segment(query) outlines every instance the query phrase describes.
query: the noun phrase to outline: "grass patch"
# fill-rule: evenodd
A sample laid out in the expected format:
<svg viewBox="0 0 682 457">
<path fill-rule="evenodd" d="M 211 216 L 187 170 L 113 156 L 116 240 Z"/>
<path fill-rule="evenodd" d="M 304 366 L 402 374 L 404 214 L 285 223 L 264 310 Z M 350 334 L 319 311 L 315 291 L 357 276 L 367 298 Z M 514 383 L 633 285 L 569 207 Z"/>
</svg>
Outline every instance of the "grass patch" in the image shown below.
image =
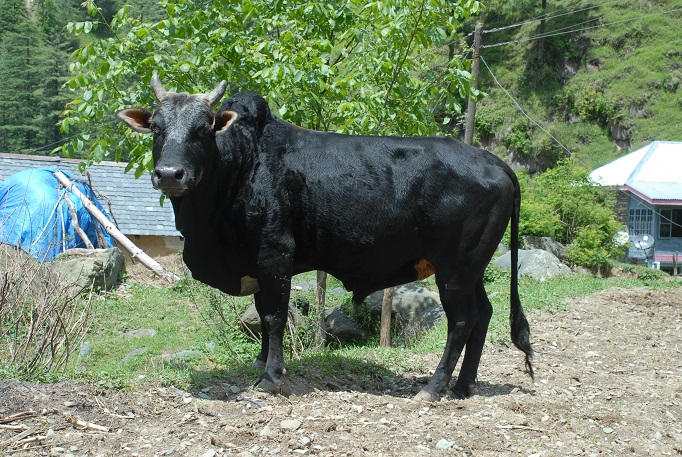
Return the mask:
<svg viewBox="0 0 682 457">
<path fill-rule="evenodd" d="M 209 312 L 216 300 L 240 311 L 251 304 L 252 297 L 235 298 L 226 296 L 195 281 L 182 281 L 174 286 L 162 289 L 133 283 L 117 294 L 109 294 L 94 310 L 94 323 L 85 339 L 92 350 L 67 371 L 66 376 L 86 380 L 106 388 L 126 389 L 149 382 L 189 389 L 199 389 L 220 382 L 227 382 L 243 386 L 252 385 L 260 374 L 260 370 L 252 367 L 251 362 L 259 351 L 259 343 L 235 335 L 233 345 L 239 345 L 239 357 L 217 339 L 207 320 L 211 316 Z M 377 337 L 364 344 L 293 352 L 289 347 L 285 355 L 288 376 L 300 376 L 313 383 L 326 379 L 336 379 L 341 386 L 370 386 L 378 380 L 407 373 L 426 373 L 435 367 L 425 365 L 411 354 L 441 354 L 445 345 L 446 323 L 442 322 L 420 338 L 389 348 L 378 347 Z M 522 279 L 520 283 L 521 301 L 533 327 L 533 316 L 537 310 L 560 312 L 566 310 L 566 301 L 612 287 L 632 288 L 645 286 L 655 289 L 679 287 L 679 281 L 653 275 L 643 275 L 637 280 L 637 271 L 627 272 L 632 278 L 608 279 L 579 275 L 545 281 Z M 488 334 L 489 340 L 495 344 L 509 344 L 509 277 L 491 272 L 486 288 L 495 309 Z M 327 299 L 328 307 L 345 305 L 350 296 L 332 290 L 340 285 L 330 278 Z M 189 350 L 194 352 L 192 357 L 165 361 L 163 356 Z M 132 337 L 130 331 L 153 328 L 155 335 Z M 0 375 L 7 378 L 21 378 L 4 367 L 0 367 Z M 310 291 L 294 292 L 293 299 L 309 299 Z M 294 283 L 314 280 L 314 273 L 295 278 Z M 436 288 L 432 279 L 421 284 Z M 55 380 L 55 376 L 46 375 L 41 381 Z"/>
</svg>

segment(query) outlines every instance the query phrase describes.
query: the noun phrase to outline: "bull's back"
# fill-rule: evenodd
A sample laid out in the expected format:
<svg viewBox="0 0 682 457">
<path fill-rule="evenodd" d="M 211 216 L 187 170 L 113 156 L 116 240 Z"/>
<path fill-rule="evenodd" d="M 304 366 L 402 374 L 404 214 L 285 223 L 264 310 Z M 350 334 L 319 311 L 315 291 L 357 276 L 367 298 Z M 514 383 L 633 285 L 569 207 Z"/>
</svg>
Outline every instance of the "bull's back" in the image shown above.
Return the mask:
<svg viewBox="0 0 682 457">
<path fill-rule="evenodd" d="M 503 163 L 489 153 L 446 138 L 361 137 L 300 131 L 284 159 L 286 182 L 300 256 L 307 256 L 310 263 L 333 262 L 332 267 L 343 269 L 362 263 L 368 270 L 384 268 L 384 264 L 410 262 L 439 248 L 442 243 L 455 244 L 466 233 L 482 232 L 490 222 L 491 214 L 494 219 L 509 219 L 513 200 L 513 184 Z"/>
</svg>

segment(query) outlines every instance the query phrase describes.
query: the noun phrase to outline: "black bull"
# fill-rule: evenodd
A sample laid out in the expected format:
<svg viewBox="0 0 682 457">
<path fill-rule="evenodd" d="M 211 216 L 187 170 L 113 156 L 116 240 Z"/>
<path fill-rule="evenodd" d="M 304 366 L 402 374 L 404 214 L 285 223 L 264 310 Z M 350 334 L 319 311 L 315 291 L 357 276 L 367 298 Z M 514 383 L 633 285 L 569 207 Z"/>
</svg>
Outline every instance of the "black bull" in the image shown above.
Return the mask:
<svg viewBox="0 0 682 457">
<path fill-rule="evenodd" d="M 512 265 L 516 265 L 520 200 L 519 183 L 513 171 L 494 155 L 447 137 L 411 138 L 345 135 L 305 130 L 274 117 L 264 98 L 252 93 L 239 93 L 223 102 L 216 114 L 212 108 L 226 91 L 224 80 L 212 93 L 194 95 L 165 91 L 155 74 L 150 85 L 159 103 L 153 113 L 139 109 L 120 110 L 116 116 L 137 132 L 153 133 L 153 185 L 171 198 L 177 226 L 185 238 L 183 259 L 196 279 L 234 296 L 255 293 L 255 304 L 263 325 L 262 347 L 255 363 L 265 366 L 258 385 L 268 391 L 280 391 L 283 381 L 283 334 L 286 322 L 292 274 L 321 269 L 340 279 L 358 304 L 373 291 L 434 275 L 448 323 L 446 348 L 435 373 L 418 397 L 433 401 L 446 391 L 461 353 L 467 348 L 453 392 L 458 398 L 472 395 L 492 309 L 484 288 L 483 273 L 511 220 Z M 512 268 L 510 317 L 512 342 L 526 354 L 526 365 L 532 376 L 529 326 L 519 301 L 516 268 Z"/>
</svg>

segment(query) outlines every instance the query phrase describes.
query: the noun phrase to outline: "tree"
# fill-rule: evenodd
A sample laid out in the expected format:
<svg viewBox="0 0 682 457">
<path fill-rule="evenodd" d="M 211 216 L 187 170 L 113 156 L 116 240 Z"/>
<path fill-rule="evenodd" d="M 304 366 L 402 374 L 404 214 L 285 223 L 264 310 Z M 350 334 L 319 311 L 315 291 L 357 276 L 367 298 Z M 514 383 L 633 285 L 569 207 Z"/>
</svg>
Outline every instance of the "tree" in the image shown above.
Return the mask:
<svg viewBox="0 0 682 457">
<path fill-rule="evenodd" d="M 45 72 L 45 63 L 44 58 L 45 48 L 42 33 L 34 22 L 20 15 L 19 20 L 23 19 L 16 28 L 18 31 L 5 33 L 0 44 L 0 146 L 5 151 L 22 151 L 43 144 L 41 126 L 44 114 L 35 108 L 40 100 Z"/>
<path fill-rule="evenodd" d="M 112 38 L 92 42 L 76 52 L 69 86 L 78 94 L 65 111 L 61 126 L 65 133 L 76 127 L 88 131 L 65 146 L 62 151 L 70 157 L 85 149 L 91 161 L 107 157 L 128 159 L 140 175 L 151 163 L 149 145 L 116 124 L 112 115 L 115 110 L 133 105 L 152 106 L 154 102 L 149 90 L 149 79 L 155 70 L 169 89 L 194 92 L 211 90 L 222 77 L 229 81 L 229 92 L 254 89 L 265 97 L 279 116 L 303 127 L 352 133 L 418 135 L 438 133 L 439 123 L 433 114 L 436 109 L 451 113 L 459 112 L 470 87 L 468 63 L 456 57 L 449 60 L 447 46 L 462 20 L 479 10 L 478 2 L 469 0 L 453 3 L 442 0 L 399 0 L 367 3 L 355 0 L 332 4 L 285 0 L 207 1 L 180 0 L 167 5 L 166 18 L 156 22 L 142 22 L 131 15 L 132 8 L 128 5 L 119 10 L 108 25 L 115 34 Z M 73 33 L 89 33 L 99 24 L 94 20 L 69 24 Z M 87 1 L 93 15 L 100 13 L 92 1 Z"/>
</svg>

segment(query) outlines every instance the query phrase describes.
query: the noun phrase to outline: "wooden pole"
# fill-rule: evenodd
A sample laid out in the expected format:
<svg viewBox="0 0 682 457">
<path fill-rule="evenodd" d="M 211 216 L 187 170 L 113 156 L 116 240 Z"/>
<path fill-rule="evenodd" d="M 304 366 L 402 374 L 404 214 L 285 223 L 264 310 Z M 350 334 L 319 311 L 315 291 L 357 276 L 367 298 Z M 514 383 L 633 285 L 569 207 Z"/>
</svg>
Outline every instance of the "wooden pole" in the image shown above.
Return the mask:
<svg viewBox="0 0 682 457">
<path fill-rule="evenodd" d="M 474 34 L 473 53 L 473 60 L 471 73 L 473 80 L 471 90 L 477 90 L 480 64 L 480 58 L 479 60 L 481 43 L 482 23 L 477 23 Z M 466 118 L 464 142 L 470 145 L 472 144 L 476 107 L 476 103 L 471 94 L 468 96 L 467 113 Z"/>
<path fill-rule="evenodd" d="M 676 277 L 678 276 L 678 251 L 675 251 L 675 253 L 673 257 L 673 276 Z"/>
<path fill-rule="evenodd" d="M 390 330 L 391 332 L 391 322 L 392 304 L 394 292 L 394 288 L 391 287 L 384 290 L 381 313 L 380 344 L 381 347 L 390 347 L 391 343 Z"/>
<path fill-rule="evenodd" d="M 138 260 L 145 266 L 161 277 L 165 278 L 168 282 L 173 283 L 181 278 L 166 270 L 132 242 L 121 232 L 112 223 L 95 205 L 87 196 L 85 196 L 62 172 L 58 171 L 53 174 L 60 182 L 63 185 L 74 194 L 80 198 L 84 206 L 105 229 L 114 238 L 130 253 L 131 257 Z"/>
<path fill-rule="evenodd" d="M 81 228 L 78 221 L 78 217 L 73 204 L 65 194 L 64 199 L 69 209 L 70 214 L 72 219 L 72 224 L 75 230 L 81 238 L 88 249 L 95 249 L 92 243 L 85 232 Z"/>
<path fill-rule="evenodd" d="M 317 308 L 318 324 L 315 339 L 316 346 L 321 347 L 323 346 L 326 340 L 325 321 L 326 296 L 327 282 L 327 273 L 323 271 L 317 270 L 317 289 L 316 287 Z"/>
</svg>

